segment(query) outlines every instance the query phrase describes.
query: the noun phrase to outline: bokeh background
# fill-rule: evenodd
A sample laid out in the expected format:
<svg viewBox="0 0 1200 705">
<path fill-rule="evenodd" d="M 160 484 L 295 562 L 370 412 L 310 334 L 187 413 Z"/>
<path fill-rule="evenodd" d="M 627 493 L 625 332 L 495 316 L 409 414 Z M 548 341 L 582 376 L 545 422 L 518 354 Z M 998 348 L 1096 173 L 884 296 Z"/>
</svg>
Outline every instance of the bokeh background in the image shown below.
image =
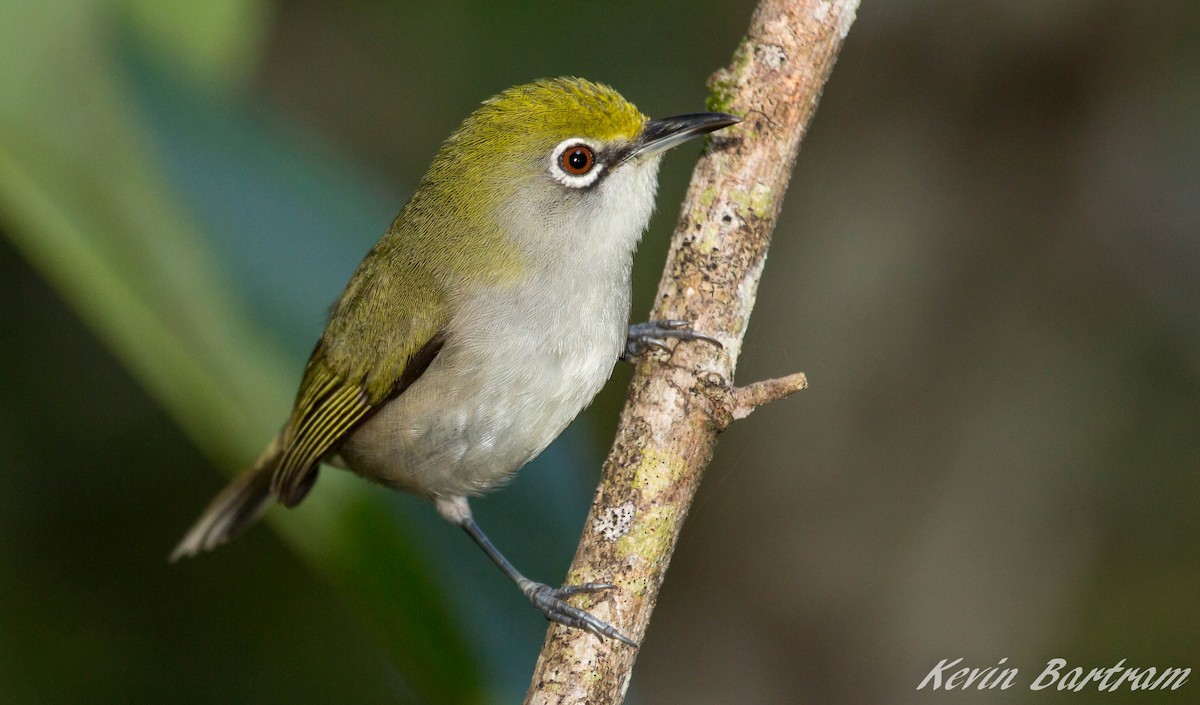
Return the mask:
<svg viewBox="0 0 1200 705">
<path fill-rule="evenodd" d="M 631 703 L 1087 702 L 1097 696 L 1025 689 L 1050 657 L 1088 668 L 1115 665 L 1200 667 L 1200 174 L 1200 5 L 1192 1 L 864 1 L 800 155 L 737 374 L 742 382 L 803 369 L 812 388 L 736 424 L 724 436 L 687 524 L 634 675 Z M 480 100 L 513 83 L 568 73 L 611 83 L 652 116 L 700 109 L 707 75 L 726 62 L 747 23 L 753 3 L 700 0 L 590 4 L 253 0 L 0 0 L 0 602 L 0 703 L 513 703 L 523 693 L 546 626 L 467 540 L 421 503 L 327 471 L 311 499 L 212 555 L 169 566 L 166 553 L 227 476 L 252 459 L 280 421 L 327 306 L 419 179 L 439 143 Z M 565 573 L 630 372 L 622 367 L 592 409 L 509 489 L 475 504 L 481 522 L 527 573 L 553 583 Z M 657 217 L 638 257 L 635 317 L 645 316 L 697 146 L 667 159 Z M 964 657 L 969 665 L 1020 667 L 1015 690 L 935 696 L 914 688 L 939 659 Z M 1198 681 L 1174 693 L 1104 695 L 1108 702 L 1194 702 Z"/>
</svg>

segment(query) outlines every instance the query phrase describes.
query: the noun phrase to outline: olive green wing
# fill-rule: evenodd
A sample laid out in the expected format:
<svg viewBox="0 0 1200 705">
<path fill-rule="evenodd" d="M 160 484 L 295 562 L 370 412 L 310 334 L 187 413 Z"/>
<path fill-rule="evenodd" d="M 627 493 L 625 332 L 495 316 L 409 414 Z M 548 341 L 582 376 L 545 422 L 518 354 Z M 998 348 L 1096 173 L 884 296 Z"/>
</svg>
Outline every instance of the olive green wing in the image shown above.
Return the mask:
<svg viewBox="0 0 1200 705">
<path fill-rule="evenodd" d="M 272 476 L 271 490 L 281 503 L 291 507 L 303 499 L 315 478 L 320 462 L 336 450 L 352 431 L 386 403 L 401 393 L 425 371 L 439 352 L 443 343 L 446 312 L 439 289 L 421 277 L 369 277 L 363 263 L 336 308 L 306 367 L 290 419 L 284 429 L 278 462 Z M 408 282 L 402 290 L 392 283 L 399 279 Z"/>
</svg>

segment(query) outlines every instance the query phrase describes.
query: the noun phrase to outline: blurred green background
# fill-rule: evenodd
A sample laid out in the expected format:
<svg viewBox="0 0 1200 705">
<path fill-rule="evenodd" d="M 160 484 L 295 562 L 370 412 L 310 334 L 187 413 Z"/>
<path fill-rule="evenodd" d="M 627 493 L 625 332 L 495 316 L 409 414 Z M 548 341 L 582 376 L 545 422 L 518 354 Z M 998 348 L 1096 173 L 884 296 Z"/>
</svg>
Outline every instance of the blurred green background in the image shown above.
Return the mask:
<svg viewBox="0 0 1200 705">
<path fill-rule="evenodd" d="M 803 369 L 813 388 L 761 411 L 727 431 L 692 512 L 636 668 L 631 700 L 648 703 L 908 703 L 934 699 L 914 687 L 941 658 L 1021 667 L 1017 690 L 953 695 L 955 702 L 1080 702 L 1095 696 L 1024 689 L 1050 657 L 1088 668 L 1115 665 L 1200 667 L 1200 432 L 1200 5 L 1184 0 L 1157 2 L 865 2 L 806 139 L 767 267 L 738 375 L 744 381 Z M 727 61 L 751 14 L 752 2 L 542 3 L 235 0 L 0 0 L 0 512 L 0 703 L 514 702 L 524 691 L 546 625 L 469 542 L 424 504 L 327 471 L 309 501 L 210 556 L 169 566 L 165 555 L 225 479 L 255 456 L 282 419 L 327 306 L 417 182 L 440 142 L 483 97 L 538 76 L 573 74 L 611 83 L 651 116 L 700 109 L 707 75 Z M 519 566 L 548 583 L 564 575 L 630 372 L 620 367 L 598 403 L 508 489 L 475 504 L 478 517 Z M 657 217 L 638 257 L 635 318 L 646 313 L 696 147 L 667 160 Z M 1194 702 L 1195 682 L 1174 693 L 1105 695 L 1110 702 Z"/>
</svg>

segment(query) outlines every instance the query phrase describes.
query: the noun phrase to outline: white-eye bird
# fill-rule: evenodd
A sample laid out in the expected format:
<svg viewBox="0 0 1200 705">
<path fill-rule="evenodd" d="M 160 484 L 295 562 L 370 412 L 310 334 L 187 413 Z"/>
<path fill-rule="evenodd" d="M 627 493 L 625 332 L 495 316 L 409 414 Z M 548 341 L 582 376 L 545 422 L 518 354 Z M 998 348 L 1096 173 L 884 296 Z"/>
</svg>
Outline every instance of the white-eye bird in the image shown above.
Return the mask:
<svg viewBox="0 0 1200 705">
<path fill-rule="evenodd" d="M 688 139 L 736 123 L 739 118 L 719 113 L 697 113 L 652 121 L 610 87 L 575 78 L 556 78 L 513 87 L 484 102 L 444 143 L 424 178 L 383 237 L 362 261 L 335 306 L 305 369 L 290 418 L 258 460 L 214 499 L 172 554 L 172 560 L 220 545 L 263 513 L 272 497 L 288 507 L 299 503 L 314 484 L 322 461 L 344 468 L 376 482 L 430 499 L 444 518 L 463 528 L 548 619 L 636 645 L 609 625 L 562 600 L 569 595 L 613 588 L 604 582 L 554 588 L 527 579 L 504 558 L 473 521 L 467 499 L 498 486 L 553 441 L 601 389 L 619 358 L 664 345 L 663 337 L 712 340 L 680 320 L 629 325 L 632 256 L 652 213 L 662 153 Z"/>
</svg>

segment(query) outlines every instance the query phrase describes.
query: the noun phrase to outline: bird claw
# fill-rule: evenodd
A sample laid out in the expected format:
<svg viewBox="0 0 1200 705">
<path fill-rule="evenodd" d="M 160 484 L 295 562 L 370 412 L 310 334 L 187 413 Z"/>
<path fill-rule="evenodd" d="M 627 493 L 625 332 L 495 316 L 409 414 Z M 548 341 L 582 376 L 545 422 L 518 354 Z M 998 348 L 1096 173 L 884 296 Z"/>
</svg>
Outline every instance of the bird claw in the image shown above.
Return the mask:
<svg viewBox="0 0 1200 705">
<path fill-rule="evenodd" d="M 641 355 L 651 349 L 670 350 L 665 339 L 672 338 L 683 340 L 703 340 L 722 348 L 722 343 L 714 337 L 694 330 L 690 321 L 674 319 L 663 319 L 629 325 L 625 350 L 623 357 L 627 360 Z"/>
<path fill-rule="evenodd" d="M 614 589 L 614 585 L 607 583 L 590 583 L 579 585 L 569 585 L 558 588 L 552 588 L 545 584 L 531 582 L 523 591 L 535 607 L 545 615 L 548 620 L 571 627 L 585 630 L 599 637 L 615 639 L 637 649 L 637 643 L 623 635 L 612 626 L 598 619 L 586 611 L 568 604 L 562 599 L 578 594 L 593 593 Z"/>
</svg>

